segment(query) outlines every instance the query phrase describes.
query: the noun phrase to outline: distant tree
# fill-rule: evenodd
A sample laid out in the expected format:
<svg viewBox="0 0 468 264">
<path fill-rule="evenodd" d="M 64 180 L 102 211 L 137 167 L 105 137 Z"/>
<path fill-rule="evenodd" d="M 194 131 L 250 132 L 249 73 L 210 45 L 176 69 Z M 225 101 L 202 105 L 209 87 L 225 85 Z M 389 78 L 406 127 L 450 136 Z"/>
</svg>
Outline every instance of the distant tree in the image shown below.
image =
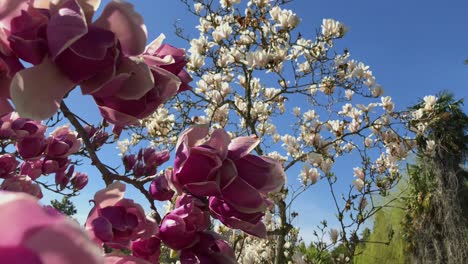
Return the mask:
<svg viewBox="0 0 468 264">
<path fill-rule="evenodd" d="M 77 213 L 76 207 L 75 206 L 71 200 L 66 196 L 64 196 L 61 201 L 60 201 L 56 199 L 52 200 L 51 203 L 52 207 L 53 207 L 61 212 L 66 215 L 71 217 Z"/>
<path fill-rule="evenodd" d="M 409 167 L 409 194 L 406 200 L 406 212 L 404 224 L 405 237 L 409 243 L 409 247 L 412 257 L 411 263 L 464 263 L 468 257 L 468 230 L 466 212 L 466 207 L 468 194 L 466 186 L 467 178 L 467 173 L 463 166 L 466 161 L 468 150 L 468 117 L 462 110 L 463 100 L 455 101 L 452 94 L 444 93 L 437 97 L 425 97 L 423 102 L 414 107 L 419 110 L 420 121 L 413 126 L 425 126 L 425 132 L 417 136 L 418 150 L 418 158 L 416 164 Z"/>
</svg>

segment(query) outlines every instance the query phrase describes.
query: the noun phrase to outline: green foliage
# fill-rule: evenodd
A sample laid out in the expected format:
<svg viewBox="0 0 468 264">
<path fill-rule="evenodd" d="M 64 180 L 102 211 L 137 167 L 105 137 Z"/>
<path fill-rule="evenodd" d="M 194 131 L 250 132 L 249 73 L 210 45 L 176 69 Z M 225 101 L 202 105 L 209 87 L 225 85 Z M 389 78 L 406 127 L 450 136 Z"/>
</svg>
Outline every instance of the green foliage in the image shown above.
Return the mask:
<svg viewBox="0 0 468 264">
<path fill-rule="evenodd" d="M 76 214 L 77 212 L 76 208 L 72 201 L 66 196 L 64 196 L 61 201 L 55 199 L 51 201 L 51 205 L 56 209 L 66 215 L 71 217 L 72 216 Z"/>
<path fill-rule="evenodd" d="M 363 233 L 363 244 L 360 245 L 357 250 L 357 255 L 354 259 L 354 264 L 371 264 L 375 263 L 384 264 L 393 264 L 408 263 L 405 252 L 406 243 L 402 236 L 402 229 L 400 223 L 404 215 L 404 211 L 398 207 L 391 207 L 379 210 L 374 217 L 374 226 L 367 238 Z M 398 206 L 402 202 L 398 202 L 393 205 Z"/>
<path fill-rule="evenodd" d="M 320 250 L 312 243 L 310 243 L 308 247 L 304 242 L 301 242 L 298 247 L 299 252 L 304 256 L 306 263 L 317 264 L 333 264 L 332 258 L 329 252 L 327 251 Z"/>
</svg>

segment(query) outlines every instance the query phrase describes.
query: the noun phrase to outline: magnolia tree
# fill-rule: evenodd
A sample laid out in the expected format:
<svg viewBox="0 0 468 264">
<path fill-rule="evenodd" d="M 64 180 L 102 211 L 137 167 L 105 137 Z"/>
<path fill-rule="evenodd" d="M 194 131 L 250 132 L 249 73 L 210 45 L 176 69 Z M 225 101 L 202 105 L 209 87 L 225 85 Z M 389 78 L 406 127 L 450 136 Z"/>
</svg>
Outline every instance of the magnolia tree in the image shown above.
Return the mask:
<svg viewBox="0 0 468 264">
<path fill-rule="evenodd" d="M 325 223 L 314 232 L 316 246 L 324 252 L 338 243 L 345 245 L 347 257 L 352 257 L 360 240 L 357 234 L 363 223 L 382 207 L 374 202 L 376 195 L 385 195 L 399 180 L 399 164 L 414 146 L 412 139 L 399 132 L 410 119 L 419 118 L 433 106 L 436 99 L 429 96 L 423 106 L 412 114 L 395 112 L 394 104 L 377 83 L 368 66 L 352 59 L 348 50 L 334 50 L 334 42 L 346 33 L 345 25 L 331 19 L 324 19 L 320 30 L 309 38 L 295 30 L 301 20 L 290 10 L 285 9 L 286 0 L 254 0 L 244 3 L 234 0 L 181 2 L 199 19 L 199 36 L 190 40 L 179 28 L 176 34 L 190 42 L 188 54 L 182 49 L 163 43 L 163 34 L 147 46 L 147 31 L 142 18 L 129 2 L 113 1 L 106 5 L 98 18 L 93 15 L 101 3 L 97 0 L 2 0 L 0 7 L 0 136 L 1 218 L 13 223 L 0 225 L 3 237 L 0 243 L 0 258 L 11 263 L 152 263 L 177 260 L 183 263 L 284 263 L 305 261 L 293 248 L 299 237 L 293 221 L 299 215 L 291 209 L 293 202 L 319 180 L 327 183 L 337 215 L 338 228 L 329 229 Z M 101 178 L 107 187 L 93 195 L 94 205 L 83 228 L 51 208 L 38 205 L 45 189 L 69 196 L 78 194 L 89 182 Z M 99 124 L 91 124 L 77 115 L 67 106 L 65 98 L 78 86 L 83 95 L 92 96 L 104 120 Z M 105 143 L 119 145 L 123 166 L 113 168 L 102 161 L 100 150 Z M 355 178 L 334 174 L 334 164 L 349 155 L 359 157 L 359 164 L 349 169 Z M 149 203 L 143 206 L 125 196 L 126 187 L 136 188 Z M 79 170 L 80 159 L 89 159 L 101 174 L 89 176 Z M 286 173 L 300 167 L 299 175 L 288 174 L 290 181 L 299 176 L 300 186 L 286 184 Z M 345 193 L 339 193 L 335 187 L 339 180 L 350 187 Z M 167 201 L 166 212 L 159 211 L 154 201 Z M 412 131 L 422 134 L 425 122 L 410 122 L 417 125 Z M 55 184 L 49 184 L 46 175 L 55 175 Z M 71 125 L 57 126 L 65 118 Z M 173 163 L 161 168 L 172 156 Z"/>
</svg>

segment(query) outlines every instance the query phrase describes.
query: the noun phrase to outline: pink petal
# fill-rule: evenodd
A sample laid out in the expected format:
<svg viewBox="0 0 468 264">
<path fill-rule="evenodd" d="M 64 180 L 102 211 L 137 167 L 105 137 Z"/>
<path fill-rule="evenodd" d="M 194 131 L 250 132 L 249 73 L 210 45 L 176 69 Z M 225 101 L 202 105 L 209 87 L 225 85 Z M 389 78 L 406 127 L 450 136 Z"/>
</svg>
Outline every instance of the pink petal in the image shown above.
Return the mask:
<svg viewBox="0 0 468 264">
<path fill-rule="evenodd" d="M 105 188 L 97 192 L 94 197 L 94 201 L 98 206 L 102 208 L 115 205 L 118 202 L 123 199 L 126 187 L 126 185 L 118 181 L 116 181 Z"/>
<path fill-rule="evenodd" d="M 123 51 L 126 55 L 135 56 L 140 54 L 144 51 L 147 39 L 147 31 L 142 18 L 134 9 L 133 5 L 129 3 L 113 1 L 108 4 L 99 18 L 94 24 L 105 29 L 107 29 L 115 33 L 120 42 Z"/>
<path fill-rule="evenodd" d="M 223 187 L 222 192 L 222 197 L 236 209 L 241 212 L 246 213 L 253 213 L 265 211 L 267 207 L 267 205 L 264 200 L 260 193 L 253 187 L 246 182 L 240 177 L 236 177 L 230 184 Z"/>
<path fill-rule="evenodd" d="M 250 153 L 260 142 L 259 138 L 251 136 L 246 136 L 242 137 L 238 137 L 232 140 L 230 144 L 229 145 L 229 158 L 233 160 L 236 160 Z"/>
<path fill-rule="evenodd" d="M 202 144 L 202 143 L 208 134 L 209 130 L 209 126 L 207 125 L 194 125 L 187 129 L 179 135 L 179 140 L 177 144 L 178 147 L 181 144 L 185 144 L 187 148 L 189 148 Z"/>
<path fill-rule="evenodd" d="M 65 77 L 53 63 L 46 57 L 43 62 L 36 66 L 19 71 L 13 78 L 10 89 L 11 97 L 16 110 L 21 117 L 28 118 L 36 120 L 40 120 L 49 118 L 55 114 L 65 94 L 74 88 L 75 84 Z"/>
<path fill-rule="evenodd" d="M 279 191 L 285 182 L 285 174 L 283 169 L 279 162 L 275 160 L 268 157 L 261 157 L 249 154 L 240 159 L 234 161 L 236 165 L 238 171 L 239 177 L 243 178 L 247 182 L 252 186 L 258 190 L 265 193 L 270 192 L 275 192 Z"/>
<path fill-rule="evenodd" d="M 47 34 L 49 49 L 53 59 L 57 56 L 81 37 L 86 34 L 88 29 L 85 16 L 79 4 L 74 0 L 67 0 L 64 4 L 60 6 L 58 12 L 51 17 L 47 28 Z"/>
<path fill-rule="evenodd" d="M 228 148 L 229 144 L 231 141 L 229 134 L 223 129 L 217 129 L 215 130 L 214 130 L 210 138 L 204 145 L 207 145 L 219 151 L 219 155 L 223 161 L 226 157 L 228 152 Z"/>
<path fill-rule="evenodd" d="M 172 97 L 177 94 L 178 91 L 181 84 L 180 80 L 177 76 L 170 72 L 158 67 L 151 67 L 152 72 L 154 77 L 155 88 L 157 89 L 161 102 L 165 102 Z"/>
<path fill-rule="evenodd" d="M 143 96 L 150 90 L 154 87 L 154 79 L 152 74 L 148 66 L 142 61 L 135 61 L 128 58 L 124 58 L 119 66 L 117 71 L 120 73 L 127 73 L 131 76 L 123 83 L 119 90 L 113 95 L 119 98 L 127 100 L 135 100 L 139 99 Z"/>
<path fill-rule="evenodd" d="M 0 98 L 0 117 L 1 117 L 6 114 L 13 112 L 14 110 L 10 104 L 7 99 L 3 98 Z"/>
<path fill-rule="evenodd" d="M 22 10 L 27 10 L 29 5 L 30 0 L 0 0 L 0 28 L 3 28 L 10 29 L 10 23 L 13 18 L 20 15 Z"/>
</svg>

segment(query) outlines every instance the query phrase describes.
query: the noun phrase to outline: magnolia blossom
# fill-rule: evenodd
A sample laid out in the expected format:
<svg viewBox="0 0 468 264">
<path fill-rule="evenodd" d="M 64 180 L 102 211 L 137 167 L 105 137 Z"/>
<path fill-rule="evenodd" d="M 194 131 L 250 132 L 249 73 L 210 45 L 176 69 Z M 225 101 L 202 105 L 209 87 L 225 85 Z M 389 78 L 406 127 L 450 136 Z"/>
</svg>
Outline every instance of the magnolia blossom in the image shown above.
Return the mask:
<svg viewBox="0 0 468 264">
<path fill-rule="evenodd" d="M 161 45 L 161 37 L 145 49 L 147 38 L 147 32 L 141 16 L 137 14 L 131 4 L 123 1 L 112 1 L 105 6 L 99 18 L 93 20 L 93 16 L 101 1 L 80 0 L 46 1 L 36 1 L 30 4 L 23 0 L 19 5 L 12 0 L 8 0 L 1 4 L 9 7 L 2 15 L 0 24 L 6 36 L 2 37 L 2 45 L 0 55 L 2 86 L 0 90 L 1 114 L 9 107 L 4 100 L 11 97 L 15 107 L 21 116 L 36 119 L 46 119 L 55 114 L 64 96 L 79 84 L 83 94 L 91 94 L 95 100 L 103 117 L 110 122 L 120 127 L 131 124 L 149 115 L 160 105 L 178 92 L 189 89 L 188 83 L 192 78 L 182 69 L 186 63 L 184 51 L 167 45 Z M 24 69 L 18 59 L 31 63 L 33 67 Z"/>
<path fill-rule="evenodd" d="M 14 227 L 6 223 L 0 224 L 0 231 L 2 235 L 0 242 L 0 258 L 3 263 L 19 263 L 38 264 L 42 263 L 53 264 L 79 264 L 83 263 L 92 264 L 101 264 L 103 261 L 99 248 L 92 242 L 84 231 L 72 220 L 51 209 L 44 208 L 37 204 L 37 200 L 32 196 L 25 194 L 0 191 L 0 219 L 8 219 L 9 222 L 14 223 Z"/>
<path fill-rule="evenodd" d="M 199 241 L 200 232 L 206 230 L 210 224 L 208 212 L 203 207 L 203 203 L 196 198 L 189 196 L 181 196 L 178 200 L 175 209 L 165 216 L 161 223 L 158 237 L 170 248 L 178 250 L 192 246 Z"/>
<path fill-rule="evenodd" d="M 431 96 L 426 96 L 423 98 L 424 104 L 424 111 L 429 111 L 433 110 L 434 105 L 437 103 L 438 98 L 436 96 L 430 95 Z"/>
<path fill-rule="evenodd" d="M 321 29 L 322 27 L 322 34 L 327 38 L 334 38 L 341 37 L 345 34 L 346 30 L 345 26 L 338 21 L 331 19 L 323 19 Z"/>
<path fill-rule="evenodd" d="M 0 155 L 0 178 L 8 178 L 12 177 L 15 173 L 15 171 L 19 163 L 13 155 L 9 154 L 2 154 L 4 155 Z"/>
<path fill-rule="evenodd" d="M 140 205 L 129 199 L 123 198 L 126 186 L 119 182 L 114 182 L 106 188 L 97 192 L 94 197 L 94 201 L 95 205 L 88 216 L 85 226 L 90 233 L 94 241 L 100 245 L 104 244 L 111 247 L 118 248 L 129 248 L 131 241 L 138 239 L 144 239 L 150 237 L 156 233 L 157 227 L 153 220 L 146 216 L 143 209 Z"/>
<path fill-rule="evenodd" d="M 51 157 L 62 158 L 66 157 L 77 152 L 81 148 L 82 140 L 77 138 L 77 132 L 71 130 L 67 124 L 66 126 L 59 127 L 55 129 L 47 140 L 47 146 L 45 150 L 46 155 Z"/>
<path fill-rule="evenodd" d="M 34 182 L 27 176 L 17 176 L 9 178 L 8 178 L 4 180 L 0 186 L 0 190 L 10 191 L 15 192 L 20 192 L 29 194 L 38 198 L 41 199 L 43 196 L 41 189 L 38 184 Z"/>
</svg>

